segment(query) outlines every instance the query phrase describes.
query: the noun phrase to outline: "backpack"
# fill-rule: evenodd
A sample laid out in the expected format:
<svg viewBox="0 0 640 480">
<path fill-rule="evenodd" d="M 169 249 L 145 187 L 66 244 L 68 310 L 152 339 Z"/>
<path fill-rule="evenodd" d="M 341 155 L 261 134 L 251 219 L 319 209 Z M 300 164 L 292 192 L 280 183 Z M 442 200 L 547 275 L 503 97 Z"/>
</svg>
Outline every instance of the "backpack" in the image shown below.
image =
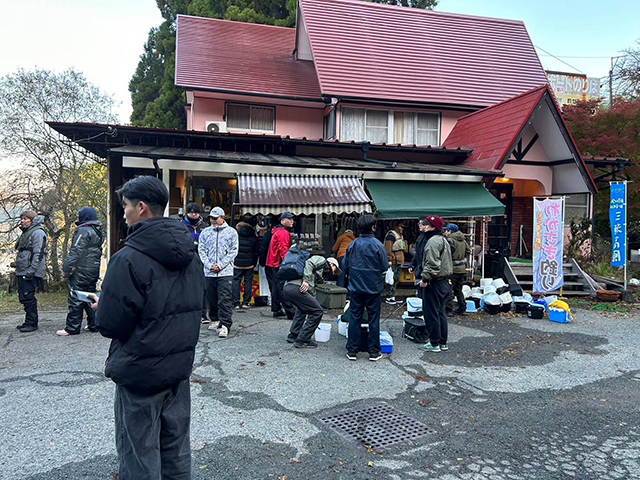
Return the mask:
<svg viewBox="0 0 640 480">
<path fill-rule="evenodd" d="M 302 278 L 304 273 L 305 263 L 310 256 L 309 252 L 303 251 L 299 249 L 298 245 L 292 245 L 288 251 L 278 270 L 278 275 L 280 279 L 287 280 L 293 280 Z"/>
</svg>

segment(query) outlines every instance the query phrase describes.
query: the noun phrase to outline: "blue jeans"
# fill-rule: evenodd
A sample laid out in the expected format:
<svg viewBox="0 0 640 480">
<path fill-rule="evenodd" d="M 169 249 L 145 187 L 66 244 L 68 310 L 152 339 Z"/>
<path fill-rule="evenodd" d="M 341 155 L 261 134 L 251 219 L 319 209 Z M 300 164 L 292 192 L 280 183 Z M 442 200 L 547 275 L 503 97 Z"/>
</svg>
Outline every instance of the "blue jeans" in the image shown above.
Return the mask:
<svg viewBox="0 0 640 480">
<path fill-rule="evenodd" d="M 350 292 L 350 315 L 348 327 L 348 336 L 346 348 L 351 353 L 357 353 L 360 348 L 360 331 L 364 309 L 366 308 L 368 317 L 369 327 L 369 333 L 368 352 L 371 354 L 379 354 L 381 349 L 380 344 L 380 331 L 381 299 L 380 294 L 370 294 Z"/>
</svg>

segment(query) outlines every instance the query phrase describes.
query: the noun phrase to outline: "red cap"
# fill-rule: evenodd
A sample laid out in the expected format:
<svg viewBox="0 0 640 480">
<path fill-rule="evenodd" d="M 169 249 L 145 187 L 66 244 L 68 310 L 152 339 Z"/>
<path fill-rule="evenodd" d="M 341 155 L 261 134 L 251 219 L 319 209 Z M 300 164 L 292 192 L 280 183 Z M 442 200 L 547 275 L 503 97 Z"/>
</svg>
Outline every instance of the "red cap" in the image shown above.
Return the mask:
<svg viewBox="0 0 640 480">
<path fill-rule="evenodd" d="M 427 217 L 426 219 L 436 230 L 441 231 L 443 226 L 444 226 L 444 221 L 441 217 L 432 215 Z"/>
</svg>

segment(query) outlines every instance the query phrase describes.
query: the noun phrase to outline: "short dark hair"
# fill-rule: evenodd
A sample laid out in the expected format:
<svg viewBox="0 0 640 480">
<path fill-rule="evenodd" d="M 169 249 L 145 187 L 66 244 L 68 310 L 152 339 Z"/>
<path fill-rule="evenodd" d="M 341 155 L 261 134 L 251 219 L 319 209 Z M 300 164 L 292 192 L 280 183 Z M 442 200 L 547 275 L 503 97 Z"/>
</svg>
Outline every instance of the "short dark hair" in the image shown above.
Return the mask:
<svg viewBox="0 0 640 480">
<path fill-rule="evenodd" d="M 197 213 L 201 213 L 201 208 L 197 203 L 193 202 L 194 203 L 189 203 L 186 207 L 186 212 L 188 213 L 192 211 L 196 212 Z"/>
<path fill-rule="evenodd" d="M 377 220 L 374 215 L 366 214 L 359 217 L 356 226 L 360 235 L 365 234 L 369 234 L 373 233 L 373 228 L 377 222 Z"/>
<path fill-rule="evenodd" d="M 122 204 L 124 197 L 130 201 L 143 202 L 147 204 L 153 216 L 162 216 L 169 199 L 169 193 L 163 182 L 157 178 L 150 176 L 140 176 L 130 180 L 117 190 L 116 193 Z"/>
</svg>

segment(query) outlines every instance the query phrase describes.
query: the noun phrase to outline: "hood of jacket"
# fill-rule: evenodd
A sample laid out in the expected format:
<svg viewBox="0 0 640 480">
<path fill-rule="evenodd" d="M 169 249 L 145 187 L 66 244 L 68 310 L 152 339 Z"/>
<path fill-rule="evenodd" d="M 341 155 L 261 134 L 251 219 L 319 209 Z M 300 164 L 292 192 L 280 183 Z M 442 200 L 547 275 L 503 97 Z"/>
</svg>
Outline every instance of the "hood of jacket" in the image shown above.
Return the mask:
<svg viewBox="0 0 640 480">
<path fill-rule="evenodd" d="M 460 242 L 462 241 L 463 243 L 465 240 L 464 235 L 461 231 L 457 231 L 457 232 L 451 234 L 450 237 L 453 241 Z"/>
<path fill-rule="evenodd" d="M 78 225 L 89 222 L 89 221 L 93 221 L 97 220 L 97 214 L 96 210 L 91 207 L 83 207 L 78 213 L 78 221 L 75 223 Z"/>
<path fill-rule="evenodd" d="M 135 224 L 129 228 L 126 245 L 147 255 L 157 261 L 170 270 L 181 270 L 185 268 L 193 261 L 195 254 L 195 247 L 192 239 L 186 227 L 174 219 L 162 217 L 155 217 Z"/>
<path fill-rule="evenodd" d="M 255 230 L 252 226 L 245 222 L 239 222 L 236 227 L 237 230 L 240 237 L 251 237 L 256 236 Z"/>
</svg>

